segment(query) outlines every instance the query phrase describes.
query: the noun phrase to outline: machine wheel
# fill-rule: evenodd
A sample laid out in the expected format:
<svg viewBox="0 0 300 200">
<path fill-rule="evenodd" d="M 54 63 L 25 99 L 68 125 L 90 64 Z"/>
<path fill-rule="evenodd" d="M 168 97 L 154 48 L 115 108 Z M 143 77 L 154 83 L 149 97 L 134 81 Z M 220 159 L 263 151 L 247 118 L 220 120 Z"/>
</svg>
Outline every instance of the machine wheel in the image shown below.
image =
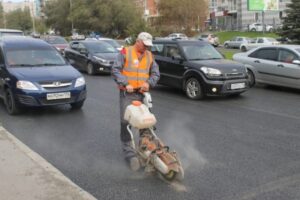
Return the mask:
<svg viewBox="0 0 300 200">
<path fill-rule="evenodd" d="M 229 47 L 229 46 L 226 42 L 226 44 L 224 44 L 224 46 L 227 50 Z"/>
<path fill-rule="evenodd" d="M 74 110 L 78 110 L 81 109 L 84 103 L 84 101 L 80 101 L 78 102 L 72 103 L 70 104 L 72 109 Z"/>
<path fill-rule="evenodd" d="M 20 110 L 17 104 L 16 103 L 14 96 L 11 90 L 10 89 L 6 89 L 5 94 L 5 104 L 7 112 L 11 115 L 19 114 Z"/>
<path fill-rule="evenodd" d="M 247 76 L 248 74 L 248 79 L 250 88 L 254 86 L 255 84 L 255 77 L 252 71 L 248 69 Z"/>
<path fill-rule="evenodd" d="M 95 70 L 93 65 L 90 61 L 87 66 L 87 73 L 90 75 L 94 75 L 95 74 Z"/>
<path fill-rule="evenodd" d="M 242 52 L 246 52 L 247 50 L 248 49 L 244 46 L 242 46 L 241 49 Z"/>
<path fill-rule="evenodd" d="M 186 81 L 185 87 L 186 95 L 191 99 L 195 100 L 202 99 L 204 97 L 203 90 L 203 89 L 200 82 L 197 78 L 192 77 L 190 78 Z"/>
</svg>

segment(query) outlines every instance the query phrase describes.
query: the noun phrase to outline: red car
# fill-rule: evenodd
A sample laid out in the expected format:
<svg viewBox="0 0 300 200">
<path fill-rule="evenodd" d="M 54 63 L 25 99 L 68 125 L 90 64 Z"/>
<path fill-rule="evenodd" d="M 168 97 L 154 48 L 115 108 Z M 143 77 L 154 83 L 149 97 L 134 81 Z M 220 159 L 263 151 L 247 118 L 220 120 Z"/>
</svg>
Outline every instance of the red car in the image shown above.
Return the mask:
<svg viewBox="0 0 300 200">
<path fill-rule="evenodd" d="M 66 47 L 68 47 L 69 44 L 63 37 L 59 36 L 46 36 L 42 38 L 44 40 L 53 46 L 58 50 L 60 51 L 62 55 L 64 55 L 64 51 Z"/>
</svg>

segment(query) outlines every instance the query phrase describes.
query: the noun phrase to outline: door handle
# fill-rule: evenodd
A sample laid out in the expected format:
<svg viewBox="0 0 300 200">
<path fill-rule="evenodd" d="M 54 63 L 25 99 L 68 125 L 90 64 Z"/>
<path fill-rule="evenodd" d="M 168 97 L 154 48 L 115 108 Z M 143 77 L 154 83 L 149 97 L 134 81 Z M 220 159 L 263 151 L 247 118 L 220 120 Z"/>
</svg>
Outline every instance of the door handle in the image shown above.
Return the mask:
<svg viewBox="0 0 300 200">
<path fill-rule="evenodd" d="M 281 64 L 277 65 L 277 67 L 279 67 L 283 68 L 285 66 Z"/>
<path fill-rule="evenodd" d="M 256 63 L 260 63 L 260 61 L 258 60 L 253 61 Z"/>
</svg>

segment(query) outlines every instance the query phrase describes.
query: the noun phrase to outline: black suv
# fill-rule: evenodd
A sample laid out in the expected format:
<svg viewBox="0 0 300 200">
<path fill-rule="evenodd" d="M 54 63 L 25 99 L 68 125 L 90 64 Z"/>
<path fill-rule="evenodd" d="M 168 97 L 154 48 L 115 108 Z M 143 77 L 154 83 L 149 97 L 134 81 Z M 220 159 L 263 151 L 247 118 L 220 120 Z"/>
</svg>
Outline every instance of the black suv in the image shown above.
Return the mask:
<svg viewBox="0 0 300 200">
<path fill-rule="evenodd" d="M 219 95 L 237 95 L 247 90 L 249 86 L 246 67 L 242 64 L 230 60 L 226 60 L 213 46 L 205 42 L 196 40 L 154 40 L 151 50 L 155 57 L 155 59 L 160 68 L 161 77 L 159 83 L 165 85 L 183 89 L 188 97 L 192 99 L 200 99 L 208 95 L 214 96 Z"/>
</svg>

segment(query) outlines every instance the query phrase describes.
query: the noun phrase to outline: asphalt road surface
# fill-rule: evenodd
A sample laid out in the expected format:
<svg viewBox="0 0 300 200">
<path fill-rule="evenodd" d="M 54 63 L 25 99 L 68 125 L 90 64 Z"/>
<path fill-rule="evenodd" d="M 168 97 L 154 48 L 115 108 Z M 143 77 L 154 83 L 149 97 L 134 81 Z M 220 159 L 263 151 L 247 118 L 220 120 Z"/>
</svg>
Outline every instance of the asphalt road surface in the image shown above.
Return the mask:
<svg viewBox="0 0 300 200">
<path fill-rule="evenodd" d="M 8 116 L 1 101 L 0 106 L 0 120 L 5 128 L 60 170 L 73 181 L 99 199 L 162 200 L 268 200 L 300 200 L 300 91 L 281 88 L 258 86 L 243 94 L 239 97 L 219 98 L 211 98 L 201 101 L 194 101 L 187 99 L 181 91 L 162 86 L 157 87 L 152 93 L 154 104 L 153 111 L 158 119 L 157 132 L 164 142 L 177 151 L 181 158 L 186 172 L 182 185 L 170 185 L 153 176 L 147 176 L 142 172 L 131 172 L 125 164 L 122 155 L 119 137 L 119 115 L 118 92 L 114 83 L 110 76 L 97 75 L 99 76 L 85 76 L 88 87 L 88 97 L 81 111 L 70 111 L 69 106 L 63 106 L 40 109 L 26 109 L 23 114 L 16 116 Z"/>
</svg>

